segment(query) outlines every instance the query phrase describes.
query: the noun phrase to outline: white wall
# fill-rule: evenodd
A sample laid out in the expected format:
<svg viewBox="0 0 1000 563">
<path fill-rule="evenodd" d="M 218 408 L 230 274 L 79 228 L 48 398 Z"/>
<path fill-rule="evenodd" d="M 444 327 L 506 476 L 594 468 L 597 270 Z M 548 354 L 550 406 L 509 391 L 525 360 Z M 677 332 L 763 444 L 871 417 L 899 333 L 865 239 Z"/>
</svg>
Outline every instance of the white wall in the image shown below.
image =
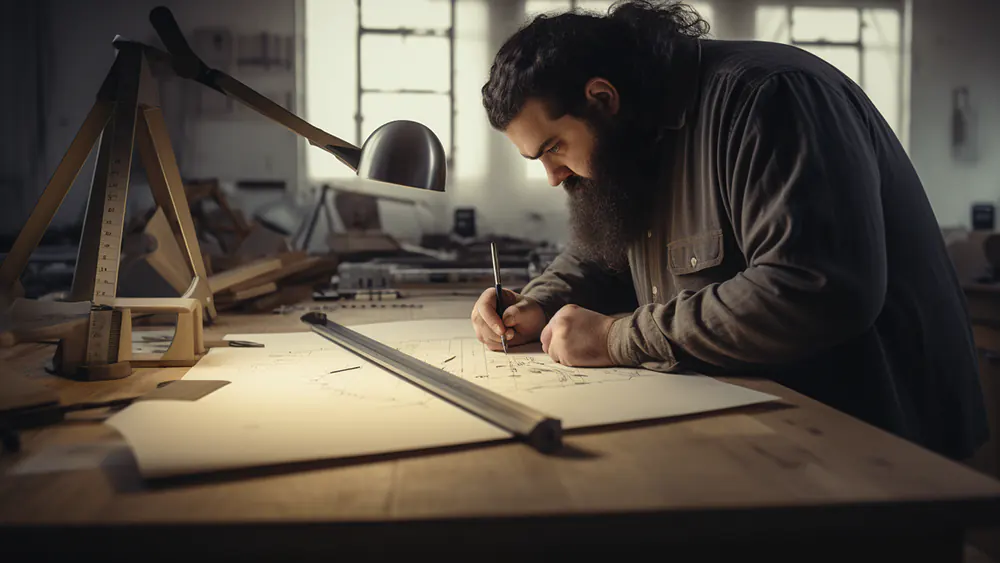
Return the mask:
<svg viewBox="0 0 1000 563">
<path fill-rule="evenodd" d="M 1000 18 L 1000 3 L 996 0 L 912 0 L 912 55 L 910 156 L 921 178 L 940 224 L 944 226 L 970 225 L 970 204 L 981 201 L 1000 204 L 1000 33 L 997 28 Z M 973 105 L 978 111 L 978 161 L 969 162 L 953 159 L 951 148 L 951 102 L 952 88 L 968 86 Z"/>
<path fill-rule="evenodd" d="M 47 0 L 50 31 L 53 42 L 48 63 L 48 124 L 44 182 L 58 163 L 93 103 L 95 95 L 114 59 L 111 41 L 117 35 L 162 47 L 148 18 L 150 10 L 160 4 L 169 7 L 190 42 L 193 29 L 203 26 L 224 26 L 236 33 L 254 33 L 264 31 L 292 35 L 294 28 L 294 0 L 132 0 Z M 296 136 L 282 127 L 259 116 L 191 119 L 190 102 L 182 96 L 181 80 L 164 84 L 162 104 L 182 174 L 186 178 L 205 177 L 220 178 L 224 183 L 247 179 L 284 180 L 294 187 L 297 173 Z M 63 204 L 53 224 L 74 222 L 81 218 L 91 180 L 95 150 Z M 241 74 L 235 70 L 232 75 L 263 93 L 286 91 L 294 93 L 294 71 L 283 73 L 254 72 Z M 140 211 L 148 192 L 134 165 L 130 197 L 130 211 Z"/>
</svg>

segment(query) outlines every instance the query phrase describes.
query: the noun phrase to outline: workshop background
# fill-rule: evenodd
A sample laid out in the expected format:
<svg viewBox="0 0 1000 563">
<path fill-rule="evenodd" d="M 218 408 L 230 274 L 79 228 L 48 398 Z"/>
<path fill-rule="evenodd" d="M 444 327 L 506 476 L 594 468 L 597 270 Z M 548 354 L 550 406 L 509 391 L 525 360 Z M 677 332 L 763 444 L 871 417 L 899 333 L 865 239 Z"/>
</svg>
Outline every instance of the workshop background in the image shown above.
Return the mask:
<svg viewBox="0 0 1000 563">
<path fill-rule="evenodd" d="M 149 10 L 162 3 L 170 8 L 202 58 L 331 133 L 357 144 L 384 121 L 404 117 L 421 121 L 437 133 L 451 161 L 446 194 L 388 192 L 420 204 L 380 202 L 384 229 L 395 237 L 419 245 L 422 235 L 452 232 L 455 208 L 474 208 L 477 233 L 526 237 L 539 242 L 564 243 L 567 235 L 564 191 L 547 186 L 541 164 L 524 162 L 506 139 L 488 126 L 479 97 L 493 55 L 502 41 L 535 12 L 570 9 L 606 10 L 609 1 L 352 0 L 116 0 L 5 2 L 0 27 L 0 109 L 4 132 L 0 154 L 0 224 L 5 248 L 10 244 L 82 122 L 113 59 L 112 39 L 117 35 L 161 45 L 148 21 Z M 865 88 L 896 132 L 916 166 L 942 227 L 971 227 L 971 205 L 1000 199 L 1000 70 L 998 66 L 1000 2 L 989 0 L 816 0 L 785 3 L 759 0 L 705 0 L 691 3 L 711 24 L 714 38 L 751 38 L 785 42 L 831 41 L 830 46 L 805 46 L 836 65 Z M 322 183 L 378 194 L 378 186 L 352 178 L 349 169 L 292 133 L 204 86 L 170 77 L 160 80 L 162 103 L 183 177 L 217 180 L 231 203 L 251 219 L 257 213 L 287 227 L 300 219 Z M 69 232 L 81 222 L 94 159 L 92 155 L 52 225 Z M 140 172 L 133 181 L 131 212 L 140 214 L 149 202 Z M 431 36 L 358 33 L 361 28 L 409 28 L 434 30 Z M 406 89 L 433 93 L 382 93 Z M 321 245 L 326 235 L 319 231 L 314 238 Z"/>
</svg>

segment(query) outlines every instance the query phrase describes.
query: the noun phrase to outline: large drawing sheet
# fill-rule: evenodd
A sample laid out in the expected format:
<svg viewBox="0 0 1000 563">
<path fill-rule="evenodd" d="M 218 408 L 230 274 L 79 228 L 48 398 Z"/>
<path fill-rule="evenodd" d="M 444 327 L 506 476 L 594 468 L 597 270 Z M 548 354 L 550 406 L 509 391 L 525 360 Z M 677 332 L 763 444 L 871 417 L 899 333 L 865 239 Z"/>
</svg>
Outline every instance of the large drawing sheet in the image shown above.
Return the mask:
<svg viewBox="0 0 1000 563">
<path fill-rule="evenodd" d="M 107 420 L 129 441 L 144 477 L 150 478 L 298 461 L 356 456 L 507 439 L 510 434 L 373 365 L 315 333 L 229 334 L 230 338 L 264 343 L 266 348 L 215 348 L 190 370 L 184 379 L 228 380 L 232 383 L 197 401 L 147 401 L 135 403 Z M 778 398 L 699 375 L 664 374 L 633 368 L 571 368 L 554 363 L 535 344 L 511 349 L 510 355 L 490 351 L 477 341 L 467 318 L 358 325 L 350 328 L 438 367 L 561 419 L 564 429 L 569 429 L 714 411 L 770 401 Z"/>
</svg>

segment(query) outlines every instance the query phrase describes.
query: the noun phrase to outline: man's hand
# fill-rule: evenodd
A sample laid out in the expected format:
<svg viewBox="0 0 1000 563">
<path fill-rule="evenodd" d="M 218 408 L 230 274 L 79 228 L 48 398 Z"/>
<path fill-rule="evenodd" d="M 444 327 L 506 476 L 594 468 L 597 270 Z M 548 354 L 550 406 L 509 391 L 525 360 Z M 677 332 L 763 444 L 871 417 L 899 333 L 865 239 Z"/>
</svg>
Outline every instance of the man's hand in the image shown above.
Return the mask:
<svg viewBox="0 0 1000 563">
<path fill-rule="evenodd" d="M 543 330 L 540 337 L 543 349 L 553 360 L 564 365 L 579 367 L 603 367 L 613 365 L 608 350 L 608 337 L 614 318 L 574 305 L 566 305 L 557 312 Z"/>
<path fill-rule="evenodd" d="M 514 346 L 530 342 L 537 341 L 545 324 L 545 315 L 540 305 L 534 300 L 507 289 L 503 289 L 503 299 L 506 306 L 502 320 L 496 313 L 496 297 L 494 288 L 489 288 L 483 292 L 473 308 L 471 318 L 477 337 L 482 342 L 491 350 L 498 351 L 502 350 L 501 335 L 506 334 L 508 346 Z"/>
</svg>

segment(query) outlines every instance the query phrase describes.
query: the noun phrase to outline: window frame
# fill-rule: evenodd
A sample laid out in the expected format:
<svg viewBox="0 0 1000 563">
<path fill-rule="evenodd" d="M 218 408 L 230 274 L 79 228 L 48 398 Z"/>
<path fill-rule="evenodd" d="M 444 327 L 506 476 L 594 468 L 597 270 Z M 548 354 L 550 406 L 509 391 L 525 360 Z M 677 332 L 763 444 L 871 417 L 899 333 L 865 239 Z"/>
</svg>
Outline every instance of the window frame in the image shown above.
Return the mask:
<svg viewBox="0 0 1000 563">
<path fill-rule="evenodd" d="M 866 87 L 865 64 L 865 51 L 864 32 L 867 25 L 865 21 L 865 11 L 872 9 L 891 9 L 898 12 L 900 20 L 900 38 L 897 56 L 899 64 L 897 80 L 898 84 L 896 95 L 897 99 L 896 120 L 900 128 L 900 137 L 902 141 L 902 129 L 905 125 L 905 73 L 903 69 L 906 45 L 903 39 L 904 12 L 900 7 L 893 5 L 843 5 L 802 2 L 791 2 L 780 6 L 785 8 L 785 17 L 784 24 L 787 28 L 789 44 L 798 47 L 848 47 L 856 49 L 858 60 L 858 84 L 864 91 Z M 802 41 L 795 39 L 794 19 L 793 14 L 795 8 L 812 8 L 814 7 L 856 9 L 858 17 L 858 39 L 854 41 L 832 41 L 823 39 Z M 767 4 L 761 3 L 759 7 Z"/>
<path fill-rule="evenodd" d="M 452 169 L 456 147 L 455 136 L 456 131 L 455 60 L 456 0 L 448 0 L 449 26 L 445 28 L 434 28 L 430 29 L 401 26 L 396 28 L 376 27 L 367 27 L 363 25 L 363 0 L 357 0 L 356 66 L 357 87 L 355 103 L 356 111 L 354 118 L 356 138 L 359 144 L 363 143 L 362 128 L 364 120 L 364 112 L 363 103 L 364 95 L 369 93 L 390 95 L 401 94 L 440 95 L 448 97 L 449 114 L 448 119 L 449 141 L 446 153 L 446 166 L 449 171 Z M 448 41 L 448 88 L 444 91 L 434 90 L 400 88 L 388 90 L 379 88 L 364 88 L 363 83 L 364 66 L 362 62 L 362 49 L 363 37 L 367 34 L 374 34 L 407 37 L 445 37 Z"/>
</svg>

